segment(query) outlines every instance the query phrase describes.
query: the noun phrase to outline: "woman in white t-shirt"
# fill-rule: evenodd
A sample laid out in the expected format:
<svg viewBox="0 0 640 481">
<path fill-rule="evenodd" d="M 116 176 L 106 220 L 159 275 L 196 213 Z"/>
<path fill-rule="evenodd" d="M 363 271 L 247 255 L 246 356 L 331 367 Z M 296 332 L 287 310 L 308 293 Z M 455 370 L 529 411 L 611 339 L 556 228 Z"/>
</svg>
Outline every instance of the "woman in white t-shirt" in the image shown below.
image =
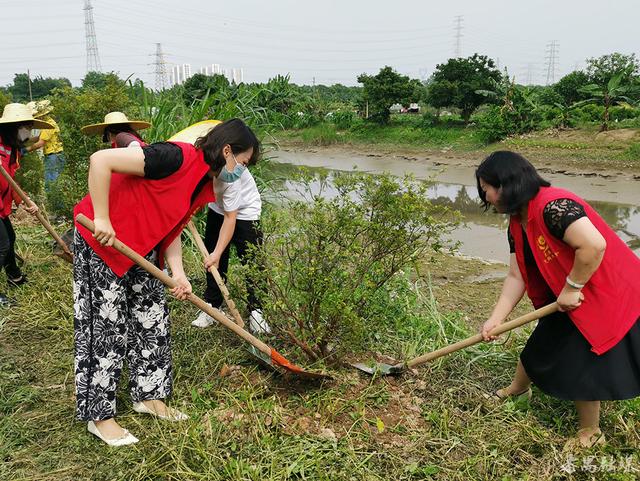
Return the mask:
<svg viewBox="0 0 640 481">
<path fill-rule="evenodd" d="M 244 262 L 249 246 L 259 244 L 262 240 L 262 233 L 259 227 L 262 203 L 254 178 L 246 167 L 257 162 L 257 156 L 235 155 L 235 153 L 246 151 L 246 146 L 236 146 L 227 143 L 222 149 L 222 154 L 226 160 L 226 164 L 214 180 L 215 202 L 209 204 L 204 242 L 208 252 L 211 252 L 205 261 L 207 286 L 203 298 L 213 307 L 218 308 L 222 307 L 223 297 L 213 277 L 207 270 L 213 265 L 217 268 L 224 280 L 228 269 L 230 246 L 235 246 L 240 262 Z M 269 326 L 263 319 L 259 302 L 250 283 L 248 284 L 248 292 L 249 328 L 254 332 L 261 333 L 270 332 Z M 214 323 L 214 319 L 202 311 L 191 325 L 198 327 L 207 327 Z M 254 151 L 259 152 L 259 142 L 254 136 L 255 142 Z"/>
</svg>

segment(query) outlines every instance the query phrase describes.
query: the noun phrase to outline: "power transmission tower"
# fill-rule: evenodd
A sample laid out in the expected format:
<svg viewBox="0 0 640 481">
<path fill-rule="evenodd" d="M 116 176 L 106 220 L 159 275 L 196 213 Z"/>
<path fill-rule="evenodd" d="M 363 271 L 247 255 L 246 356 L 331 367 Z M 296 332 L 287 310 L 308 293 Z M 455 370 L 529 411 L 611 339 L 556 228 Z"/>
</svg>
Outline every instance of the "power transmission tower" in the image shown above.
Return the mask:
<svg viewBox="0 0 640 481">
<path fill-rule="evenodd" d="M 546 81 L 546 85 L 550 84 L 555 83 L 556 72 L 558 59 L 558 52 L 559 44 L 554 40 L 549 44 L 547 46 L 546 55 L 545 59 L 546 59 L 547 74 Z"/>
<path fill-rule="evenodd" d="M 527 66 L 526 85 L 532 85 L 533 83 L 533 64 L 531 63 L 530 62 Z"/>
<path fill-rule="evenodd" d="M 456 32 L 455 37 L 455 58 L 458 58 L 462 56 L 461 46 L 462 32 L 462 28 L 463 16 L 460 15 L 455 17 L 455 24 L 454 28 Z"/>
<path fill-rule="evenodd" d="M 156 43 L 156 56 L 154 64 L 155 66 L 155 86 L 157 91 L 164 90 L 167 86 L 167 71 L 166 62 L 162 50 L 161 43 Z"/>
<path fill-rule="evenodd" d="M 93 8 L 90 0 L 85 0 L 84 4 L 85 18 L 85 35 L 87 59 L 87 72 L 94 71 L 101 72 L 101 67 L 93 17 Z"/>
</svg>

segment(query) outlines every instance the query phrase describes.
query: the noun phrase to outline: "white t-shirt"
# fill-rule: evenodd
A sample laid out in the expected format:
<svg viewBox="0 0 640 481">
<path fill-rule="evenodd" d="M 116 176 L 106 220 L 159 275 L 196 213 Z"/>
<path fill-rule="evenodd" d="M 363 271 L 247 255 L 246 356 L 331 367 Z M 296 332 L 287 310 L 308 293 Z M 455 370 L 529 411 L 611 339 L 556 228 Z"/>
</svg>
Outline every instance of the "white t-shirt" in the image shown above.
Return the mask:
<svg viewBox="0 0 640 481">
<path fill-rule="evenodd" d="M 245 169 L 239 179 L 231 183 L 224 182 L 217 178 L 214 180 L 213 185 L 216 201 L 209 204 L 209 208 L 222 215 L 226 212 L 237 211 L 237 220 L 247 220 L 252 221 L 259 220 L 261 213 L 261 198 L 254 179 L 248 169 Z"/>
</svg>

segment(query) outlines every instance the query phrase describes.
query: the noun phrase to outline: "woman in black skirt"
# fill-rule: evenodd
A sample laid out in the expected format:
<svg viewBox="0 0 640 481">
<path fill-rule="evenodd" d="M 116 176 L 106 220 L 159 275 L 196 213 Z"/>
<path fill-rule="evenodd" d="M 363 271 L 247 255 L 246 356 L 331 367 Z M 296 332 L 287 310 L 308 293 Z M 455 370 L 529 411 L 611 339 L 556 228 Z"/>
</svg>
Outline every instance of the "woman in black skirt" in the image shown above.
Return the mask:
<svg viewBox="0 0 640 481">
<path fill-rule="evenodd" d="M 490 318 L 482 325 L 481 332 L 485 340 L 495 340 L 490 331 L 503 322 L 526 292 L 536 308 L 557 300 L 561 311 L 541 319 L 522 351 L 512 383 L 494 394 L 501 399 L 530 392 L 532 382 L 544 392 L 559 399 L 574 400 L 577 409 L 579 425 L 576 437 L 570 440 L 567 447 L 588 447 L 605 442 L 599 427 L 600 401 L 629 399 L 640 395 L 640 266 L 640 260 L 602 219 L 589 204 L 571 192 L 550 186 L 524 157 L 510 151 L 498 151 L 489 155 L 476 170 L 478 192 L 486 210 L 491 205 L 496 211 L 510 216 L 508 237 L 511 250 L 510 269 Z"/>
</svg>

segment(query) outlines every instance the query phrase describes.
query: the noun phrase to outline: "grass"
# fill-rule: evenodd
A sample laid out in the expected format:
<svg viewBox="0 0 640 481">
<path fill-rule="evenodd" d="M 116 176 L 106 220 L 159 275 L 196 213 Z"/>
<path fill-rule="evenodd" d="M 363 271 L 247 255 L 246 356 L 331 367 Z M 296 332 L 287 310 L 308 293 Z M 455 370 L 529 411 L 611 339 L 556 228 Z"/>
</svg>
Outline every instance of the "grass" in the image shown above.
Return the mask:
<svg viewBox="0 0 640 481">
<path fill-rule="evenodd" d="M 552 399 L 535 389 L 531 403 L 522 398 L 497 405 L 484 399 L 482 394 L 507 383 L 527 331 L 510 336 L 500 345 L 482 345 L 448 357 L 401 378 L 370 378 L 347 368 L 333 371 L 334 380 L 319 386 L 295 384 L 256 367 L 239 342 L 219 326 L 200 331 L 189 327 L 196 310 L 189 305 L 171 301 L 175 389 L 172 404 L 189 413 L 192 419 L 183 423 L 164 423 L 133 413 L 124 381 L 118 397 L 119 421 L 142 440 L 130 449 L 109 449 L 86 432 L 85 424 L 74 421 L 73 366 L 73 331 L 70 266 L 50 255 L 50 241 L 39 226 L 16 225 L 19 251 L 25 258 L 29 284 L 11 291 L 18 304 L 0 312 L 0 479 L 5 480 L 379 480 L 422 480 L 567 479 L 562 467 L 568 458 L 560 453 L 565 438 L 574 432 L 574 415 L 570 404 Z M 377 339 L 379 352 L 393 352 L 401 346 L 407 356 L 416 354 L 473 333 L 479 319 L 486 315 L 499 289 L 500 280 L 468 284 L 464 279 L 488 267 L 479 263 L 443 257 L 421 268 L 424 278 L 415 279 L 414 287 L 422 294 L 417 308 L 425 315 Z M 628 457 L 638 469 L 640 403 L 636 400 L 605 404 L 602 423 L 610 445 L 591 454 L 596 461 L 607 455 L 618 462 L 618 468 L 610 473 L 599 472 L 596 479 L 636 480 L 636 473 L 625 471 L 620 463 Z M 186 264 L 198 293 L 203 287 L 197 252 L 187 249 Z M 569 479 L 589 479 L 595 475 L 579 470 Z M 220 376 L 223 365 L 234 366 L 228 375 Z M 588 458 L 578 457 L 578 465 Z"/>
</svg>

